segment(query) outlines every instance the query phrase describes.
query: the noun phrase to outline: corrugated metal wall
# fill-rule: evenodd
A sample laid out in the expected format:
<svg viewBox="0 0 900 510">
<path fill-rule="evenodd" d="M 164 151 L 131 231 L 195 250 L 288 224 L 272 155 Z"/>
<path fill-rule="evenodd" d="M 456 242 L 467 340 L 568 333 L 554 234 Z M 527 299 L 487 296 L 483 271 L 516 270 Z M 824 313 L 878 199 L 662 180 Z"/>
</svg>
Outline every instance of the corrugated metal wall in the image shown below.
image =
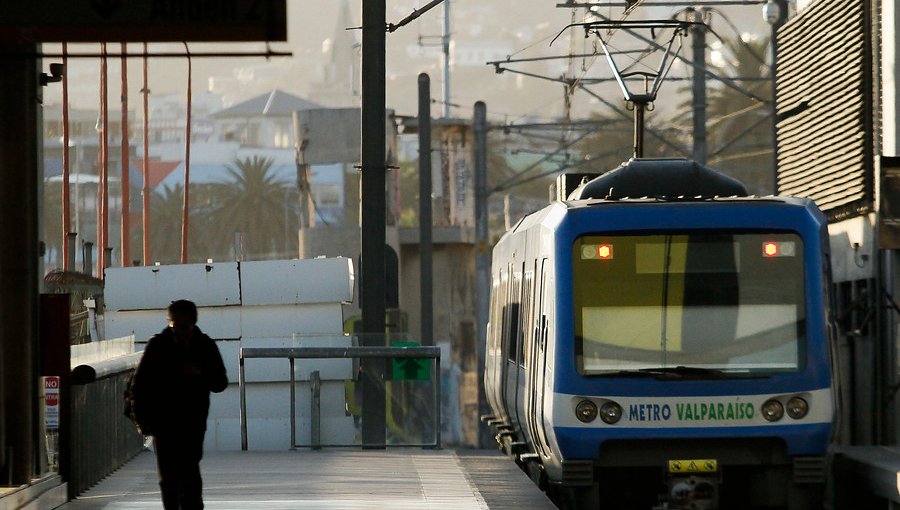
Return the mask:
<svg viewBox="0 0 900 510">
<path fill-rule="evenodd" d="M 778 34 L 779 50 L 776 75 L 778 166 L 778 193 L 786 195 L 811 197 L 832 221 L 854 216 L 871 210 L 873 201 L 872 50 L 870 31 L 870 2 L 863 0 L 817 0 L 782 27 Z"/>
</svg>

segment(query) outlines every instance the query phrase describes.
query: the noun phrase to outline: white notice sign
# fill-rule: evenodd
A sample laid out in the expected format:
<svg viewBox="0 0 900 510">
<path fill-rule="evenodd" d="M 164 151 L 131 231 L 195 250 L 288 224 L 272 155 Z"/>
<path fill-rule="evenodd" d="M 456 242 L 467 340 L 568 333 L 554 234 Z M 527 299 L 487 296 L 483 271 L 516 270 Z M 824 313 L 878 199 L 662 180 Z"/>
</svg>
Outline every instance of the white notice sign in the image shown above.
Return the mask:
<svg viewBox="0 0 900 510">
<path fill-rule="evenodd" d="M 44 401 L 45 421 L 45 428 L 48 430 L 59 430 L 59 409 L 60 387 L 60 376 L 47 376 L 43 378 Z"/>
</svg>

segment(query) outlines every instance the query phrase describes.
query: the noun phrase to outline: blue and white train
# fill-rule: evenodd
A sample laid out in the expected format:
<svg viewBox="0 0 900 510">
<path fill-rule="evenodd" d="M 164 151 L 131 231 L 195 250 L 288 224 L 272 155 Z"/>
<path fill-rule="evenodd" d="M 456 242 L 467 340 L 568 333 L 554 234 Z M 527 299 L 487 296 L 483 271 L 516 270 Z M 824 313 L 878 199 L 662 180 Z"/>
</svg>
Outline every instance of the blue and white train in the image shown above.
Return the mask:
<svg viewBox="0 0 900 510">
<path fill-rule="evenodd" d="M 836 429 L 835 340 L 829 305 L 830 274 L 826 220 L 815 205 L 807 199 L 748 196 L 742 184 L 692 161 L 671 159 L 635 159 L 581 186 L 568 197 L 522 219 L 500 239 L 493 252 L 491 304 L 486 350 L 485 389 L 493 415 L 485 418 L 494 428 L 499 445 L 564 507 L 622 509 L 821 508 L 829 447 Z"/>
</svg>

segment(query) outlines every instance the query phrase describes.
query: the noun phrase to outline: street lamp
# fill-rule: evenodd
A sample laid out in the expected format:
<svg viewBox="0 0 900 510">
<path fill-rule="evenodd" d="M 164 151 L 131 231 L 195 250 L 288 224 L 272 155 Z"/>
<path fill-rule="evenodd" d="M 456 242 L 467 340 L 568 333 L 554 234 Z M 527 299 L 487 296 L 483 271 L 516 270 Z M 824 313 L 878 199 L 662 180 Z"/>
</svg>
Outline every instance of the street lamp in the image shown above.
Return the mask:
<svg viewBox="0 0 900 510">
<path fill-rule="evenodd" d="M 777 30 L 785 23 L 787 16 L 787 0 L 767 0 L 762 9 L 763 18 L 771 25 L 771 35 L 770 39 L 771 47 L 771 64 L 770 68 L 771 84 L 772 149 L 773 159 L 772 165 L 773 187 L 773 194 L 778 194 L 778 161 L 777 132 L 776 85 L 776 67 L 778 56 L 778 51 Z"/>
</svg>

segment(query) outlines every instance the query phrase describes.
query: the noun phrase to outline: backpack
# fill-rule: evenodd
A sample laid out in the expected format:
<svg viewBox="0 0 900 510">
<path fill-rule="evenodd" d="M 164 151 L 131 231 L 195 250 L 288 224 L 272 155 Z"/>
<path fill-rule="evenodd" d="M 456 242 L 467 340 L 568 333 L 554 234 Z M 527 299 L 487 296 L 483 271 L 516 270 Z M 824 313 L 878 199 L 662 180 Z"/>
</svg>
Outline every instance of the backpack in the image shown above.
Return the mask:
<svg viewBox="0 0 900 510">
<path fill-rule="evenodd" d="M 142 415 L 145 414 L 140 412 L 140 406 L 136 398 L 134 390 L 134 373 L 127 380 L 123 394 L 123 414 L 134 423 L 139 433 L 145 435 L 152 435 L 147 424 Z"/>
</svg>

